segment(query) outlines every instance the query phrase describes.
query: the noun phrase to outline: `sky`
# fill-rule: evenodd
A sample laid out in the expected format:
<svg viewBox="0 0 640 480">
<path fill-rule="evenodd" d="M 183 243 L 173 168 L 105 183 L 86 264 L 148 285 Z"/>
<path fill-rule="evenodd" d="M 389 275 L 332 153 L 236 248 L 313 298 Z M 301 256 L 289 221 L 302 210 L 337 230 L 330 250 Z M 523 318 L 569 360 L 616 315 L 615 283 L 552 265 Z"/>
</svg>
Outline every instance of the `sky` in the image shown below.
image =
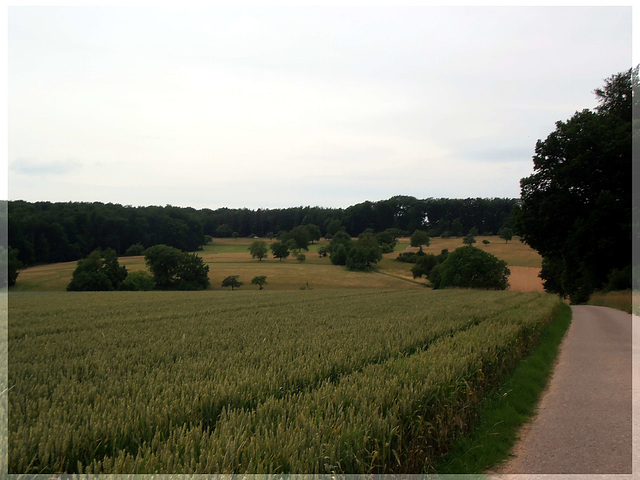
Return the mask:
<svg viewBox="0 0 640 480">
<path fill-rule="evenodd" d="M 282 208 L 305 205 L 337 208 L 404 194 L 419 198 L 520 197 L 519 179 L 532 174 L 535 143 L 555 130 L 555 121 L 567 120 L 577 111 L 598 106 L 593 90 L 602 86 L 605 78 L 632 67 L 632 7 L 433 7 L 353 7 L 199 6 L 90 7 L 20 6 L 8 8 L 8 159 L 8 196 L 9 200 L 111 202 L 126 205 L 173 205 L 200 208 Z"/>
</svg>

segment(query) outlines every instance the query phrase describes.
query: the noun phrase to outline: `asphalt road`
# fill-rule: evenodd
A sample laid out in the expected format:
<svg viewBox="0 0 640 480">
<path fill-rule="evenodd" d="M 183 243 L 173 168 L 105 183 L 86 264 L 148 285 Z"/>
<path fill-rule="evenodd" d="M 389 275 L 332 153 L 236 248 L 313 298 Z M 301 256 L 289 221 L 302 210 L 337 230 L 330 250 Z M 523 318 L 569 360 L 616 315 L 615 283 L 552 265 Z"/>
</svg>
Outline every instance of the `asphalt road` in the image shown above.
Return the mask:
<svg viewBox="0 0 640 480">
<path fill-rule="evenodd" d="M 624 474 L 618 478 L 631 478 L 632 466 L 638 464 L 637 453 L 633 453 L 632 377 L 638 379 L 638 372 L 632 369 L 632 353 L 637 356 L 637 351 L 633 352 L 632 321 L 638 326 L 638 318 L 613 309 L 591 306 L 573 306 L 572 323 L 562 344 L 557 363 L 547 391 L 543 394 L 537 415 L 529 425 L 523 429 L 514 451 L 514 458 L 497 470 L 501 474 L 532 474 L 532 478 L 543 478 L 542 474 L 571 474 L 573 478 L 588 474 Z"/>
</svg>

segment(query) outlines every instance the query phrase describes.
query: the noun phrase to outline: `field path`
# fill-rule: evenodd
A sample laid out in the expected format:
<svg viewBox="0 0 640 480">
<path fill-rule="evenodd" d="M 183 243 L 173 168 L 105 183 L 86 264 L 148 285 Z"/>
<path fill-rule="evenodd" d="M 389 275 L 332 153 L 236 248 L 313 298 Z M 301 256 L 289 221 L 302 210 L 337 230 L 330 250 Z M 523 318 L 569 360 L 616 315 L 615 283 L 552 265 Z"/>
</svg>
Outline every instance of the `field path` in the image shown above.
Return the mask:
<svg viewBox="0 0 640 480">
<path fill-rule="evenodd" d="M 531 474 L 531 478 L 543 478 L 540 474 L 574 474 L 601 474 L 630 474 L 618 478 L 631 478 L 632 464 L 638 463 L 632 451 L 632 315 L 605 307 L 585 306 L 574 306 L 572 323 L 561 346 L 555 370 L 548 387 L 541 400 L 538 414 L 521 433 L 521 440 L 517 443 L 513 453 L 515 457 L 500 468 L 496 473 L 505 474 Z M 633 375 L 637 382 L 638 370 Z M 639 317 L 633 317 L 635 323 Z"/>
</svg>

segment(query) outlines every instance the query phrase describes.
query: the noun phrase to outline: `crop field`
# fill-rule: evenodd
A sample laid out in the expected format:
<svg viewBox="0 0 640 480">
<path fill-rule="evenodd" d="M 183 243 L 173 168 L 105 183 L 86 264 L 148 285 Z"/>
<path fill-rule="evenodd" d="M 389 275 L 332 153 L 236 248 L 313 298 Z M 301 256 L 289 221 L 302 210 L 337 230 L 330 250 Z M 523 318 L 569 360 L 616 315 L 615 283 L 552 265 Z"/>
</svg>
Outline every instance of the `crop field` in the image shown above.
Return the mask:
<svg viewBox="0 0 640 480">
<path fill-rule="evenodd" d="M 552 318 L 559 301 L 552 296 L 532 293 L 453 290 L 433 291 L 420 288 L 397 290 L 372 289 L 284 291 L 124 292 L 80 293 L 12 293 L 9 297 L 8 339 L 9 473 L 414 473 L 429 472 L 455 436 L 469 428 L 480 400 L 510 371 L 518 360 L 535 344 L 540 331 Z"/>
</svg>

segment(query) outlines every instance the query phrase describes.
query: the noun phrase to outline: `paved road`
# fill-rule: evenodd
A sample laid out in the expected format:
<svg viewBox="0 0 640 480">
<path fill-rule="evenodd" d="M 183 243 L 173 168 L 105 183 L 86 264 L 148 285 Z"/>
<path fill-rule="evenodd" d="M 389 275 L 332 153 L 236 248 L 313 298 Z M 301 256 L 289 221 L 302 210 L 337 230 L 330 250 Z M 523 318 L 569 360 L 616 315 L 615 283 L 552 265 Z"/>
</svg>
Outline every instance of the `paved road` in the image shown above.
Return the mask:
<svg viewBox="0 0 640 480">
<path fill-rule="evenodd" d="M 534 474 L 533 478 L 543 478 L 540 474 L 572 474 L 572 479 L 577 474 L 627 474 L 617 478 L 631 478 L 632 464 L 636 464 L 632 448 L 632 316 L 610 308 L 587 306 L 574 306 L 572 323 L 562 344 L 556 367 L 548 388 L 541 400 L 538 414 L 528 427 L 524 429 L 514 451 L 515 458 L 497 471 L 502 474 Z M 637 379 L 637 369 L 633 375 Z"/>
</svg>

